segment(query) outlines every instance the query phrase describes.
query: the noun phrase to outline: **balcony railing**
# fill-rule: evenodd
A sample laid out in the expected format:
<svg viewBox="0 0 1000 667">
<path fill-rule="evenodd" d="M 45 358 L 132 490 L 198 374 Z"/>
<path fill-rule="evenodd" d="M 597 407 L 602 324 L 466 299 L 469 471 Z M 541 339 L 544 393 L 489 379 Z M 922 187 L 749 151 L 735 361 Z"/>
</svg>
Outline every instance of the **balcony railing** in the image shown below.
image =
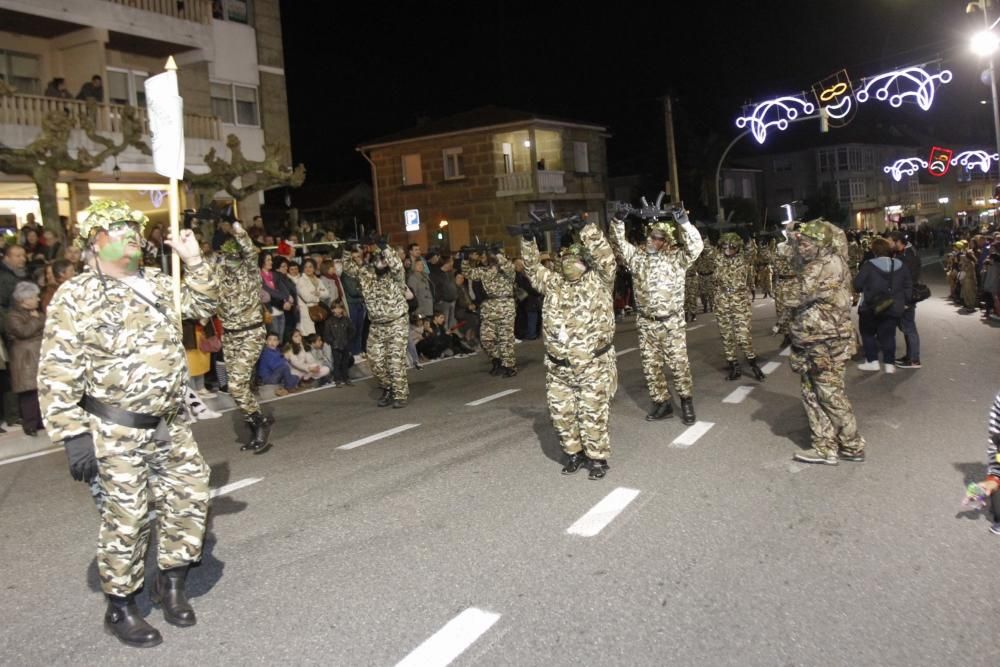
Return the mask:
<svg viewBox="0 0 1000 667">
<path fill-rule="evenodd" d="M 496 196 L 501 197 L 536 193 L 532 180 L 532 172 L 513 172 L 515 173 L 504 174 L 497 177 L 498 182 Z M 554 193 L 561 194 L 566 192 L 564 180 L 564 171 L 554 171 L 536 170 L 538 188 L 537 193 Z"/>
<path fill-rule="evenodd" d="M 88 105 L 83 101 L 25 95 L 0 96 L 0 125 L 14 125 L 34 127 L 42 127 L 44 117 L 51 112 L 64 113 L 72 119 L 74 127 L 81 128 L 80 120 L 89 116 Z M 191 113 L 185 113 L 184 118 L 185 137 L 218 141 L 222 139 L 221 121 L 217 117 Z M 95 128 L 99 132 L 120 132 L 125 106 L 110 104 L 98 104 L 93 111 Z M 147 114 L 145 108 L 136 108 L 139 118 L 143 125 L 143 133 L 149 135 Z"/>
<path fill-rule="evenodd" d="M 203 24 L 210 24 L 212 19 L 212 0 L 106 0 L 113 3 L 180 19 L 192 21 Z"/>
</svg>

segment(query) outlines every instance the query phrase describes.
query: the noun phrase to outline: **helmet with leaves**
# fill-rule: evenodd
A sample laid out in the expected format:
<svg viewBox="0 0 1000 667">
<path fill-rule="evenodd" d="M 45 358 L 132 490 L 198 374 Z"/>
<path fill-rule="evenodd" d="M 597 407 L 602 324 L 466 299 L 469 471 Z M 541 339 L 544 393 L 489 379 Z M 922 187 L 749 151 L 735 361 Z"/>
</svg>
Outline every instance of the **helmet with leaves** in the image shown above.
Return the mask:
<svg viewBox="0 0 1000 667">
<path fill-rule="evenodd" d="M 647 235 L 652 238 L 661 238 L 671 240 L 675 240 L 676 230 L 676 224 L 670 221 L 664 221 L 660 220 L 649 224 L 647 228 Z"/>
<path fill-rule="evenodd" d="M 222 255 L 228 258 L 237 258 L 242 257 L 242 249 L 239 243 L 234 238 L 227 239 L 221 246 L 219 250 Z"/>
<path fill-rule="evenodd" d="M 88 242 L 101 230 L 108 231 L 113 223 L 126 223 L 137 225 L 140 236 L 149 220 L 142 211 L 131 208 L 125 201 L 109 200 L 103 200 L 92 204 L 85 210 L 86 216 L 77 226 L 79 236 L 84 242 Z"/>
<path fill-rule="evenodd" d="M 720 235 L 719 244 L 720 248 L 724 249 L 728 246 L 733 247 L 737 249 L 741 249 L 743 245 L 743 240 L 738 234 L 731 232 Z"/>
<path fill-rule="evenodd" d="M 833 241 L 833 233 L 827 222 L 820 219 L 802 223 L 798 231 L 799 234 L 812 240 L 818 245 L 826 247 L 832 245 Z"/>
</svg>

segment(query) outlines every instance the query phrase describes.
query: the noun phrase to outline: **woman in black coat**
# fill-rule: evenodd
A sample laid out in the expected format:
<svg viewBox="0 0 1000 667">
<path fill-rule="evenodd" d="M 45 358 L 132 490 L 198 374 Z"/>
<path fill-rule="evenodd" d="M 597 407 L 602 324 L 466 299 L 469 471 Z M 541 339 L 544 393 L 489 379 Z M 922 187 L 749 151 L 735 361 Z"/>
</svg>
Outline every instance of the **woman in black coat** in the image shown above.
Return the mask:
<svg viewBox="0 0 1000 667">
<path fill-rule="evenodd" d="M 872 259 L 863 263 L 854 281 L 854 290 L 863 294 L 858 308 L 859 324 L 866 361 L 858 366 L 862 371 L 880 371 L 879 354 L 881 350 L 885 373 L 895 373 L 896 329 L 905 308 L 912 298 L 912 281 L 910 273 L 900 260 L 891 258 L 889 241 L 883 238 L 875 238 L 871 243 Z"/>
</svg>

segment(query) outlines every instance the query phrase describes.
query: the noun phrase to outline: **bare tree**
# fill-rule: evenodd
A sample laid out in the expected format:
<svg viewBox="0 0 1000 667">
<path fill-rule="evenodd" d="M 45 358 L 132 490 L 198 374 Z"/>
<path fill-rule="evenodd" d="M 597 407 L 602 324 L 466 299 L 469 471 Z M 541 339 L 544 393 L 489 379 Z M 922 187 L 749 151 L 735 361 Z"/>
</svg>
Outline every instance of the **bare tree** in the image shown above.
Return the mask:
<svg viewBox="0 0 1000 667">
<path fill-rule="evenodd" d="M 286 152 L 284 147 L 278 144 L 264 144 L 265 157 L 262 161 L 249 160 L 243 155 L 240 138 L 233 134 L 227 136 L 226 144 L 231 156 L 229 162 L 218 157 L 214 148 L 203 158 L 210 171 L 205 174 L 196 174 L 187 169 L 184 180 L 199 197 L 209 198 L 219 191 L 225 191 L 235 200 L 240 201 L 258 192 L 281 186 L 298 187 L 305 181 L 305 167 L 301 164 L 294 168 L 283 163 L 282 157 Z"/>
</svg>

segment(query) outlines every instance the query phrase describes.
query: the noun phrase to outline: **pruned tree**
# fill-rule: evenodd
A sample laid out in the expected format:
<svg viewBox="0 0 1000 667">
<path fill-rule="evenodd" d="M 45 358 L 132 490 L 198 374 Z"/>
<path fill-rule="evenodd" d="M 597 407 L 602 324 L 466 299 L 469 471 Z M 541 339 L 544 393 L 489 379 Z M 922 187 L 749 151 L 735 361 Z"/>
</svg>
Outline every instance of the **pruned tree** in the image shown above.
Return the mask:
<svg viewBox="0 0 1000 667">
<path fill-rule="evenodd" d="M 148 155 L 152 153 L 142 138 L 143 126 L 134 108 L 126 107 L 121 110 L 121 139 L 117 141 L 98 133 L 95 126 L 96 104 L 90 101 L 85 115 L 74 116 L 55 110 L 43 116 L 41 134 L 25 148 L 13 148 L 0 145 L 0 173 L 27 176 L 32 179 L 37 189 L 44 228 L 53 231 L 59 239 L 64 239 L 65 231 L 60 224 L 56 186 L 61 172 L 88 173 L 98 168 L 107 160 L 133 147 Z M 78 124 L 89 140 L 100 148 L 94 154 L 82 146 L 74 151 L 70 148 L 71 132 Z M 1 90 L 0 94 L 12 94 Z"/>
<path fill-rule="evenodd" d="M 286 149 L 278 144 L 264 144 L 265 158 L 260 161 L 247 159 L 243 153 L 240 139 L 235 134 L 229 134 L 226 143 L 231 159 L 227 161 L 218 156 L 214 148 L 205 156 L 204 161 L 209 168 L 209 172 L 204 174 L 196 174 L 186 169 L 184 181 L 197 196 L 209 198 L 219 191 L 224 191 L 236 201 L 240 201 L 260 191 L 264 191 L 276 187 L 299 187 L 305 181 L 305 167 L 301 164 L 294 168 L 285 164 L 282 159 Z"/>
</svg>

